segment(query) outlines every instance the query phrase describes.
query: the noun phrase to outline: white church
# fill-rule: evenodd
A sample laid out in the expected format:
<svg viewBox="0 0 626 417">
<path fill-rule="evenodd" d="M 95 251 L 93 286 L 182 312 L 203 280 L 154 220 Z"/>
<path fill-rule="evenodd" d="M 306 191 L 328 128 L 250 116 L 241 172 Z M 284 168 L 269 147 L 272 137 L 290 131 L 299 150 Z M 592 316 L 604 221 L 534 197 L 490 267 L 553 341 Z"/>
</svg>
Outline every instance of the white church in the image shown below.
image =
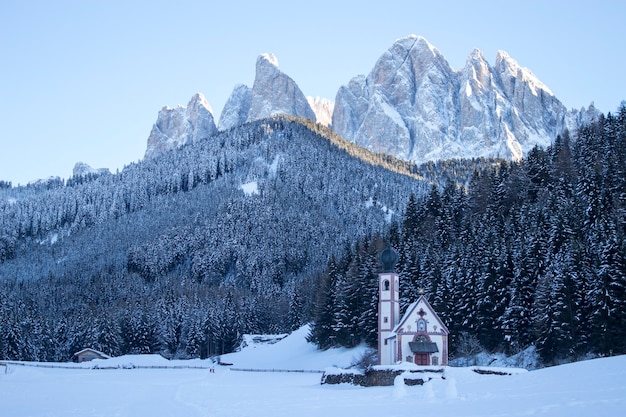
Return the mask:
<svg viewBox="0 0 626 417">
<path fill-rule="evenodd" d="M 400 318 L 399 281 L 399 276 L 393 271 L 399 255 L 389 246 L 381 253 L 380 260 L 383 267 L 383 272 L 379 274 L 378 334 L 378 359 L 380 365 L 396 364 L 400 362 L 409 362 L 424 366 L 448 366 L 448 329 L 438 316 L 424 295 L 422 295 L 408 307 L 404 315 Z"/>
</svg>

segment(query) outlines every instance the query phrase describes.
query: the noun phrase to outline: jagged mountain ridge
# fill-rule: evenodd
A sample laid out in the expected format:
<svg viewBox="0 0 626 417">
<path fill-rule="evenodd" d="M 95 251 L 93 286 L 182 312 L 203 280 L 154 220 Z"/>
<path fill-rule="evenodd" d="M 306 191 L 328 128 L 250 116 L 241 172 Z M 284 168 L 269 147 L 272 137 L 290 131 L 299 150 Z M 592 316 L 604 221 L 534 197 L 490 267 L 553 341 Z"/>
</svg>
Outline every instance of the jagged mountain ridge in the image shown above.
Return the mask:
<svg viewBox="0 0 626 417">
<path fill-rule="evenodd" d="M 278 69 L 278 60 L 272 53 L 265 53 L 257 58 L 255 79 L 252 89 L 242 83 L 235 86 L 222 111 L 218 124 L 219 130 L 224 131 L 251 121 L 262 119 L 274 115 L 284 114 L 316 120 L 316 116 L 309 102 L 295 82 L 295 81 Z M 212 109 L 202 94 L 198 93 L 191 99 L 187 107 L 179 106 L 173 108 L 165 107 L 160 111 L 149 137 L 145 157 L 151 157 L 200 139 L 205 139 L 217 133 L 218 129 L 215 124 Z M 324 101 L 311 99 L 311 103 L 322 111 L 328 113 L 330 105 Z M 331 118 L 326 114 L 326 120 Z"/>
<path fill-rule="evenodd" d="M 574 129 L 598 116 L 595 108 L 568 111 L 546 86 L 529 70 L 521 66 L 504 51 L 499 51 L 492 67 L 478 49 L 471 52 L 463 69 L 453 70 L 443 55 L 423 37 L 412 35 L 397 41 L 381 56 L 367 77 L 361 74 L 339 89 L 334 103 L 327 99 L 305 97 L 294 81 L 278 69 L 278 61 L 273 54 L 261 54 L 257 60 L 255 81 L 252 89 L 242 84 L 235 86 L 220 116 L 219 130 L 225 130 L 253 120 L 276 114 L 287 114 L 311 119 L 332 127 L 338 134 L 362 147 L 417 163 L 450 158 L 495 157 L 517 160 L 536 145 L 545 147 L 566 128 Z M 166 127 L 157 131 L 170 139 L 180 136 L 178 122 L 165 123 L 167 117 L 181 119 L 179 113 L 171 112 L 160 116 L 156 125 Z M 149 140 L 146 156 L 166 150 L 173 146 L 156 146 L 164 141 Z M 186 140 L 170 140 L 165 142 L 179 146 Z M 204 116 L 212 121 L 213 115 L 205 112 Z"/>
<path fill-rule="evenodd" d="M 479 50 L 474 50 L 469 56 L 464 67 L 457 71 L 453 70 L 442 54 L 423 37 L 409 36 L 395 42 L 392 47 L 381 56 L 368 76 L 354 77 L 347 86 L 342 86 L 337 94 L 332 126 L 338 134 L 359 145 L 378 152 L 388 153 L 400 158 L 418 163 L 440 159 L 479 157 L 495 157 L 518 160 L 536 145 L 547 147 L 565 128 L 576 128 L 576 112 L 569 112 L 544 84 L 529 70 L 522 67 L 505 52 L 499 50 L 494 67 L 490 66 Z"/>
</svg>

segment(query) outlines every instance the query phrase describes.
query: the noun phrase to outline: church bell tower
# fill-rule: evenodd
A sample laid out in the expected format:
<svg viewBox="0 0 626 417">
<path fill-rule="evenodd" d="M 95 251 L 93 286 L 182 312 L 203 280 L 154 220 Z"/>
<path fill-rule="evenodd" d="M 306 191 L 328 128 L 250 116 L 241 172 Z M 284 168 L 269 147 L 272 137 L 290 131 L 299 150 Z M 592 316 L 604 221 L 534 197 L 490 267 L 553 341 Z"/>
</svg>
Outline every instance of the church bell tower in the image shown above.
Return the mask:
<svg viewBox="0 0 626 417">
<path fill-rule="evenodd" d="M 380 262 L 382 266 L 382 271 L 379 275 L 379 292 L 378 315 L 378 362 L 382 365 L 394 364 L 398 361 L 397 353 L 398 349 L 396 339 L 391 337 L 394 329 L 400 320 L 399 285 L 399 275 L 394 271 L 398 258 L 398 254 L 390 245 L 380 254 Z"/>
</svg>

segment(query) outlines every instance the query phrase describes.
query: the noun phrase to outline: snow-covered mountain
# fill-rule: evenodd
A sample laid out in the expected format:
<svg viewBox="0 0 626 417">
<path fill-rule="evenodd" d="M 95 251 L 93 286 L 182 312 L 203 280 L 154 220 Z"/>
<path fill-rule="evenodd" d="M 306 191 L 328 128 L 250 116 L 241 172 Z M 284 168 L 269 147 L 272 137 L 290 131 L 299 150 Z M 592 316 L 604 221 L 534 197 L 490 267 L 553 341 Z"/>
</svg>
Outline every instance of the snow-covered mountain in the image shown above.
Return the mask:
<svg viewBox="0 0 626 417">
<path fill-rule="evenodd" d="M 223 131 L 241 125 L 247 121 L 250 110 L 251 95 L 252 91 L 249 87 L 243 84 L 236 85 L 224 106 L 218 124 L 218 130 Z"/>
<path fill-rule="evenodd" d="M 284 114 L 316 120 L 316 116 L 309 102 L 293 79 L 288 76 L 278 69 L 278 61 L 275 55 L 268 53 L 260 55 L 257 59 L 255 80 L 252 88 L 240 84 L 235 87 L 223 109 L 219 123 L 219 130 L 226 130 L 244 123 L 268 117 L 273 115 Z"/>
<path fill-rule="evenodd" d="M 278 69 L 278 59 L 272 54 L 263 54 L 258 57 L 256 65 L 256 74 L 251 93 L 250 106 L 250 111 L 248 115 L 248 121 L 256 120 L 279 114 L 286 114 L 315 120 L 315 115 L 306 98 L 296 83 L 288 76 Z"/>
<path fill-rule="evenodd" d="M 217 129 L 214 121 L 213 112 L 211 107 L 202 94 L 196 93 L 191 99 L 186 108 L 180 105 L 174 108 L 166 107 L 162 108 L 158 115 L 157 120 L 153 127 L 148 139 L 147 143 L 146 158 L 154 157 L 166 151 L 177 148 L 187 143 L 196 141 L 210 137 L 217 133 Z"/>
<path fill-rule="evenodd" d="M 448 158 L 495 157 L 517 160 L 535 145 L 546 146 L 566 128 L 573 129 L 598 117 L 595 108 L 568 111 L 549 89 L 528 69 L 521 66 L 505 52 L 498 51 L 494 65 L 490 65 L 479 50 L 472 51 L 462 69 L 454 70 L 442 54 L 423 37 L 412 35 L 396 41 L 379 59 L 369 74 L 355 77 L 339 89 L 334 103 L 328 99 L 305 97 L 294 80 L 279 70 L 277 57 L 270 53 L 262 54 L 257 58 L 255 80 L 252 88 L 242 84 L 236 85 L 223 109 L 218 126 L 222 131 L 273 115 L 284 114 L 307 118 L 332 127 L 339 135 L 367 149 L 417 163 Z M 152 156 L 194 140 L 211 136 L 217 132 L 210 107 L 202 95 L 196 94 L 187 107 L 162 108 L 148 140 L 147 157 Z"/>
<path fill-rule="evenodd" d="M 489 65 L 479 50 L 473 50 L 461 70 L 453 70 L 442 54 L 424 38 L 412 35 L 398 40 L 379 59 L 367 77 L 357 76 L 338 90 L 332 124 L 334 130 L 346 139 L 369 149 L 419 163 L 431 160 L 478 156 L 518 159 L 535 145 L 546 146 L 564 129 L 576 127 L 580 115 L 577 111 L 569 112 L 547 87 L 529 70 L 522 67 L 505 52 L 498 52 L 494 66 Z M 595 116 L 595 110 L 589 108 L 590 117 Z"/>
</svg>

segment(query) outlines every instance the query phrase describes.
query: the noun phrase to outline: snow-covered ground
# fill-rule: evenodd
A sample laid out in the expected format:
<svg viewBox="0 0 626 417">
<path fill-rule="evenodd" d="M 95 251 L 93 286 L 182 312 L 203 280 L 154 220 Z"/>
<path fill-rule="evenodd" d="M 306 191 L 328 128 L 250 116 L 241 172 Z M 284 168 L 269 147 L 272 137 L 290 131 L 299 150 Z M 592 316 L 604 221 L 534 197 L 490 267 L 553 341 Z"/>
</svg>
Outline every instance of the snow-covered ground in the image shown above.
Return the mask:
<svg viewBox="0 0 626 417">
<path fill-rule="evenodd" d="M 421 386 L 403 386 L 363 388 L 349 385 L 320 385 L 320 373 L 243 372 L 233 370 L 228 366 L 215 366 L 213 373 L 211 360 L 168 361 L 152 355 L 115 358 L 76 365 L 66 369 L 41 368 L 9 364 L 6 370 L 0 365 L 0 416 L 12 417 L 27 416 L 147 416 L 151 417 L 168 416 L 255 416 L 325 416 L 408 416 L 412 415 L 463 416 L 519 416 L 526 415 L 563 416 L 623 416 L 626 408 L 626 356 L 599 359 L 506 376 L 480 375 L 467 368 L 446 368 L 446 380 L 434 379 Z M 222 356 L 220 361 L 233 364 L 231 368 L 301 369 L 314 370 L 332 366 L 346 366 L 362 355 L 363 349 L 318 351 L 304 340 L 306 329 L 302 329 L 276 343 L 267 345 L 250 345 L 240 352 Z M 144 368 L 150 367 L 176 366 L 176 369 Z M 113 369 L 91 369 L 95 365 L 106 366 Z M 183 366 L 197 367 L 188 369 L 179 369 Z"/>
</svg>

